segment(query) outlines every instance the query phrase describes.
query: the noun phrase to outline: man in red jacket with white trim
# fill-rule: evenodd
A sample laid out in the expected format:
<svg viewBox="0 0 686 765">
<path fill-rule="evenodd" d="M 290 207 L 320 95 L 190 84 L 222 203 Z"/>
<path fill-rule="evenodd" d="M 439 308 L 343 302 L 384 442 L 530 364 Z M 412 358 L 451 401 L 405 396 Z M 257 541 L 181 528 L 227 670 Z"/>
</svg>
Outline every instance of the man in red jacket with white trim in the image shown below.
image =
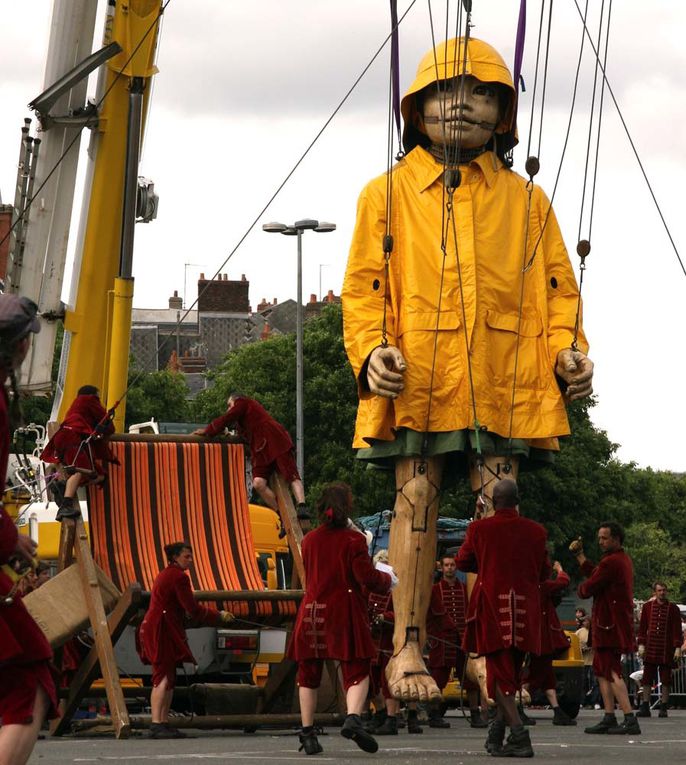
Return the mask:
<svg viewBox="0 0 686 765">
<path fill-rule="evenodd" d="M 489 698 L 496 699 L 497 717 L 490 727 L 485 747 L 492 756 L 531 757 L 533 753 L 528 731 L 523 727 L 514 697 L 520 686 L 522 664 L 526 652 L 540 654 L 541 630 L 540 583 L 549 577 L 550 567 L 546 547 L 547 533 L 542 525 L 520 516 L 517 483 L 508 477 L 498 482 L 493 489 L 494 515 L 471 522 L 456 558 L 457 569 L 478 574 L 470 597 L 463 644 L 465 650 L 485 655 Z M 507 743 L 503 744 L 506 723 L 512 728 Z"/>
<path fill-rule="evenodd" d="M 623 549 L 624 531 L 618 523 L 608 521 L 601 524 L 598 531 L 598 543 L 602 553 L 601 561 L 596 565 L 586 558 L 580 540 L 571 543 L 570 550 L 576 557 L 586 580 L 580 584 L 577 591 L 580 598 L 593 598 L 591 635 L 594 652 L 593 669 L 599 684 L 605 711 L 603 719 L 595 725 L 585 728 L 585 733 L 598 734 L 640 734 L 641 730 L 630 703 L 627 688 L 622 676 L 621 654 L 632 652 L 634 647 L 633 614 L 633 565 L 631 559 Z M 624 721 L 619 725 L 615 715 L 615 701 L 624 713 Z"/>
<path fill-rule="evenodd" d="M 653 598 L 643 604 L 637 638 L 639 655 L 643 660 L 642 694 L 643 699 L 636 717 L 650 717 L 650 698 L 652 686 L 658 682 L 658 672 L 661 685 L 661 695 L 659 717 L 664 718 L 668 716 L 668 706 L 673 666 L 680 662 L 682 650 L 681 616 L 678 606 L 667 599 L 667 587 L 662 581 L 656 581 L 653 586 Z"/>
</svg>

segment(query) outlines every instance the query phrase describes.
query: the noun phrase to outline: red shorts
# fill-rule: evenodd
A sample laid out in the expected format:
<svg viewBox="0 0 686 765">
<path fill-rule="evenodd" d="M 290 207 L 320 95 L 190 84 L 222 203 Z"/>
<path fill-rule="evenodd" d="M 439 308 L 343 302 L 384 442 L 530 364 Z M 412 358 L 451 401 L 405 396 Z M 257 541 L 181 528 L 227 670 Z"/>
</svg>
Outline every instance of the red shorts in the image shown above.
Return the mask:
<svg viewBox="0 0 686 765">
<path fill-rule="evenodd" d="M 605 679 L 612 682 L 614 674 L 617 678 L 622 678 L 621 655 L 621 650 L 607 647 L 594 648 L 593 669 L 596 678 L 601 679 Z"/>
<path fill-rule="evenodd" d="M 313 689 L 319 688 L 325 659 L 307 659 L 298 662 L 297 681 L 298 686 Z M 356 685 L 370 676 L 370 659 L 358 659 L 360 660 L 339 661 L 343 678 L 343 685 L 346 692 L 351 686 Z"/>
<path fill-rule="evenodd" d="M 175 688 L 176 680 L 176 663 L 164 663 L 160 664 L 152 663 L 152 683 L 153 687 L 157 687 L 166 676 L 167 680 L 167 690 L 172 690 Z"/>
<path fill-rule="evenodd" d="M 496 684 L 504 695 L 513 695 L 519 690 L 521 683 L 521 670 L 525 654 L 518 649 L 510 648 L 485 655 L 488 694 L 491 699 L 496 700 Z"/>
<path fill-rule="evenodd" d="M 661 683 L 666 686 L 671 686 L 672 672 L 672 666 L 669 664 L 655 664 L 644 662 L 643 673 L 641 685 L 651 687 L 657 683 L 659 669 L 659 678 Z"/>
<path fill-rule="evenodd" d="M 454 671 L 455 679 L 459 681 L 463 690 L 468 691 L 479 690 L 479 685 L 468 679 L 464 675 L 466 660 L 466 654 L 458 648 L 455 662 Z M 429 668 L 432 677 L 441 691 L 448 684 L 453 667 L 449 665 L 447 666 L 433 666 Z"/>
<path fill-rule="evenodd" d="M 292 450 L 280 455 L 271 463 L 264 465 L 257 465 L 253 464 L 252 470 L 253 474 L 253 478 L 261 478 L 268 480 L 272 473 L 276 471 L 280 473 L 284 479 L 289 485 L 300 478 Z"/>
<path fill-rule="evenodd" d="M 528 683 L 531 689 L 539 689 L 545 691 L 551 689 L 556 689 L 557 684 L 552 664 L 553 660 L 552 656 L 545 656 L 543 657 L 532 655 L 530 660 L 528 672 L 528 677 L 525 678 L 525 682 Z"/>
<path fill-rule="evenodd" d="M 5 726 L 15 724 L 29 724 L 33 722 L 33 711 L 39 686 L 43 688 L 47 695 L 49 701 L 47 719 L 53 719 L 59 716 L 57 710 L 58 700 L 54 680 L 47 660 L 27 664 L 3 666 L 0 670 L 2 680 L 0 684 L 0 723 Z"/>
</svg>

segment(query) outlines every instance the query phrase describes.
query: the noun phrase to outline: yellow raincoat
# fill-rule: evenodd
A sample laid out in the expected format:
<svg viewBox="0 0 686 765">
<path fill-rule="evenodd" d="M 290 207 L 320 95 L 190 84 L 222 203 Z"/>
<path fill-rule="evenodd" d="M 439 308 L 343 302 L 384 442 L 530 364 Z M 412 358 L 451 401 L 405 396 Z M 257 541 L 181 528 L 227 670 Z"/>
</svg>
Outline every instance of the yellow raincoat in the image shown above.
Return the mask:
<svg viewBox="0 0 686 765">
<path fill-rule="evenodd" d="M 365 363 L 372 350 L 381 344 L 385 280 L 383 242 L 386 212 L 386 175 L 371 181 L 360 195 L 355 229 L 342 293 L 346 350 L 359 383 L 360 397 L 354 447 L 370 446 L 370 439 L 393 440 L 395 428 L 440 432 L 474 428 L 474 414 L 470 389 L 470 366 L 478 422 L 491 432 L 509 438 L 515 359 L 518 352 L 511 437 L 532 440 L 535 447 L 556 448 L 553 437 L 569 433 L 565 406 L 554 372 L 558 352 L 572 344 L 578 295 L 577 283 L 554 214 L 543 191 L 534 185 L 527 221 L 528 195 L 525 179 L 503 166 L 491 151 L 461 169 L 462 181 L 453 196 L 453 214 L 457 236 L 457 253 L 451 232 L 447 238 L 447 256 L 444 260 L 440 244 L 444 205 L 443 166 L 419 145 L 393 168 L 392 201 L 394 248 L 390 259 L 386 318 L 389 344 L 399 347 L 407 363 L 404 391 L 394 400 L 372 395 L 367 388 Z M 522 266 L 530 261 L 543 229 L 533 265 L 522 275 Z M 585 338 L 580 330 L 579 349 L 587 351 Z M 520 320 L 520 290 L 523 277 L 523 291 Z M 462 301 L 458 273 L 462 280 Z"/>
</svg>

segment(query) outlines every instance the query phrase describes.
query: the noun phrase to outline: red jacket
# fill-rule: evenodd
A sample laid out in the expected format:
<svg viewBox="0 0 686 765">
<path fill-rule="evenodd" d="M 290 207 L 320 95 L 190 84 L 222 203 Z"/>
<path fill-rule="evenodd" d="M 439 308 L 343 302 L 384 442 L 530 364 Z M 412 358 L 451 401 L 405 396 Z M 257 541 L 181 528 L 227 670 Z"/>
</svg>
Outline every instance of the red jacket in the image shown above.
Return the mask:
<svg viewBox="0 0 686 765">
<path fill-rule="evenodd" d="M 4 663 L 20 664 L 52 658 L 52 651 L 44 634 L 26 609 L 20 597 L 16 597 L 11 605 L 0 604 L 0 679 L 2 674 L 2 667 Z M 10 443 L 10 431 L 7 394 L 2 379 L 0 395 L 0 485 L 4 491 Z M 13 520 L 5 510 L 0 501 L 0 564 L 6 563 L 14 551 L 17 543 L 18 532 Z M 9 593 L 13 585 L 12 580 L 0 569 L 0 598 Z"/>
<path fill-rule="evenodd" d="M 463 650 L 486 654 L 512 648 L 539 654 L 541 641 L 541 613 L 539 583 L 547 578 L 550 570 L 546 548 L 547 535 L 543 526 L 529 519 L 520 516 L 515 508 L 500 508 L 493 516 L 472 522 L 456 557 L 457 570 L 478 573 L 477 579 L 470 598 L 463 644 Z"/>
<path fill-rule="evenodd" d="M 216 626 L 220 621 L 219 613 L 203 607 L 194 599 L 188 574 L 177 565 L 171 562 L 156 578 L 152 589 L 150 605 L 138 632 L 139 652 L 142 662 L 149 664 L 163 664 L 187 662 L 196 663 L 188 645 L 184 622 L 186 613 L 194 620 L 210 626 Z"/>
<path fill-rule="evenodd" d="M 627 653 L 634 650 L 633 610 L 633 566 L 630 557 L 621 549 L 615 552 L 604 554 L 597 566 L 587 559 L 581 567 L 582 573 L 588 578 L 578 586 L 578 596 L 584 599 L 593 597 L 591 636 L 593 648 L 613 648 Z"/>
<path fill-rule="evenodd" d="M 677 605 L 667 600 L 661 603 L 654 599 L 645 602 L 642 608 L 637 639 L 638 644 L 646 647 L 644 662 L 661 665 L 671 665 L 673 661 L 674 650 L 682 645 L 683 639 L 681 627 L 681 615 Z"/>
<path fill-rule="evenodd" d="M 325 524 L 306 534 L 302 544 L 302 554 L 306 577 L 306 591 L 298 613 L 288 657 L 296 660 L 329 658 L 348 661 L 375 657 L 375 649 L 370 630 L 366 598 L 363 588 L 376 593 L 384 593 L 390 589 L 391 581 L 390 575 L 375 569 L 369 556 L 365 539 L 357 530 L 336 528 Z"/>
<path fill-rule="evenodd" d="M 368 613 L 375 652 L 372 664 L 385 667 L 393 651 L 394 614 L 392 596 L 390 592 L 384 594 L 369 592 L 364 588 L 367 593 Z"/>
<path fill-rule="evenodd" d="M 427 619 L 427 636 L 430 650 L 429 655 L 429 667 L 454 667 L 457 660 L 457 649 L 462 639 L 464 632 L 468 601 L 466 587 L 459 579 L 455 579 L 455 584 L 451 586 L 443 578 L 433 585 Z"/>
<path fill-rule="evenodd" d="M 283 426 L 273 419 L 259 402 L 246 397 L 240 397 L 226 413 L 212 421 L 205 429 L 204 434 L 208 437 L 216 436 L 229 426 L 236 425 L 241 436 L 250 444 L 251 458 L 253 466 L 266 466 L 275 461 L 277 457 L 293 449 L 293 443 L 289 434 Z"/>
<path fill-rule="evenodd" d="M 566 650 L 569 646 L 569 641 L 560 622 L 553 599 L 554 594 L 564 590 L 569 586 L 570 578 L 566 572 L 560 571 L 555 579 L 548 579 L 541 583 L 541 606 L 542 610 L 541 627 L 541 656 L 551 656 Z"/>
<path fill-rule="evenodd" d="M 114 432 L 114 427 L 97 395 L 83 394 L 77 396 L 70 406 L 60 427 L 41 454 L 41 459 L 46 462 L 68 464 L 72 463 L 84 469 L 95 469 L 101 472 L 99 464 L 92 465 L 87 450 L 78 449 L 84 439 L 95 434 L 89 443 L 94 460 L 116 462 L 105 438 Z"/>
</svg>

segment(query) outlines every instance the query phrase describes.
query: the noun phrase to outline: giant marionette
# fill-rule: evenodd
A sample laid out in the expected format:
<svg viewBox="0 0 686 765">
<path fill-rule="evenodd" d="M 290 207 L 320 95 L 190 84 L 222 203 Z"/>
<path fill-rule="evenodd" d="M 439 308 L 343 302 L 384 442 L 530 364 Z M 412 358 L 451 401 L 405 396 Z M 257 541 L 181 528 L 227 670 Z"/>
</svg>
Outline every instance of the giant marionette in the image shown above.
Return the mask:
<svg viewBox="0 0 686 765">
<path fill-rule="evenodd" d="M 489 505 L 489 483 L 506 473 L 516 478 L 519 456 L 531 457 L 558 449 L 556 437 L 570 433 L 565 404 L 590 394 L 593 367 L 579 322 L 579 291 L 550 202 L 538 186 L 512 171 L 510 153 L 517 141 L 515 119 L 516 97 L 511 74 L 498 52 L 481 40 L 458 38 L 439 45 L 422 59 L 412 85 L 402 101 L 404 156 L 389 173 L 370 182 L 360 195 L 356 225 L 343 288 L 345 346 L 360 388 L 354 445 L 362 458 L 394 461 L 397 490 L 388 556 L 401 581 L 394 593 L 395 615 L 394 654 L 386 670 L 390 689 L 399 699 L 432 698 L 439 693 L 424 664 L 425 622 L 436 553 L 436 522 L 444 464 L 451 470 L 455 452 L 469 464 L 472 487 Z"/>
</svg>

